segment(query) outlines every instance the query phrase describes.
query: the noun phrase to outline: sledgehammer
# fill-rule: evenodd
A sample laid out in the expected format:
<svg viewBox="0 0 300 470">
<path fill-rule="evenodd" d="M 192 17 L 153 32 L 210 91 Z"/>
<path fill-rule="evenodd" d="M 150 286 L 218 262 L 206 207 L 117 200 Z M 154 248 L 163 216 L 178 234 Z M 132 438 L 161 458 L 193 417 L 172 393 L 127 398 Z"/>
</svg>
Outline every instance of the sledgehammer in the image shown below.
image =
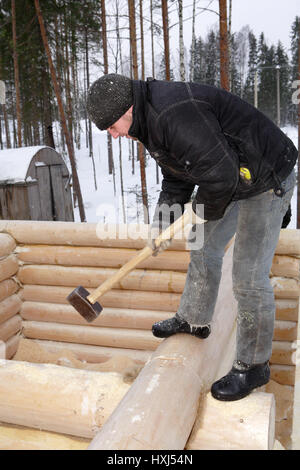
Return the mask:
<svg viewBox="0 0 300 470">
<path fill-rule="evenodd" d="M 149 246 L 144 247 L 139 253 L 124 265 L 111 277 L 105 281 L 91 294 L 83 287 L 79 286 L 71 292 L 67 298 L 69 302 L 83 317 L 87 322 L 91 322 L 96 319 L 103 310 L 102 306 L 98 302 L 99 298 L 110 290 L 117 283 L 122 279 L 140 263 L 152 255 L 153 251 Z M 166 229 L 159 236 L 154 242 L 157 249 L 163 241 L 173 238 L 175 234 L 184 229 L 185 225 L 190 221 L 190 210 L 185 210 L 182 216 Z"/>
</svg>

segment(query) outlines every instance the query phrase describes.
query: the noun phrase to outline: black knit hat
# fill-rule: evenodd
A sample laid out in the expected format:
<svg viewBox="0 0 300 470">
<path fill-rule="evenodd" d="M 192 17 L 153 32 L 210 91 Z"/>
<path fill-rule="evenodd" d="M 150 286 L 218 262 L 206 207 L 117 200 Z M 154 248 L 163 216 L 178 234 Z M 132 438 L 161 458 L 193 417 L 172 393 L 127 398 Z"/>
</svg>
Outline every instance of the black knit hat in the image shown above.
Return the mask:
<svg viewBox="0 0 300 470">
<path fill-rule="evenodd" d="M 119 120 L 133 104 L 132 80 L 122 75 L 114 74 L 108 74 L 102 76 L 93 83 L 88 91 L 87 104 L 87 111 L 90 118 L 100 130 L 105 130 Z"/>
</svg>

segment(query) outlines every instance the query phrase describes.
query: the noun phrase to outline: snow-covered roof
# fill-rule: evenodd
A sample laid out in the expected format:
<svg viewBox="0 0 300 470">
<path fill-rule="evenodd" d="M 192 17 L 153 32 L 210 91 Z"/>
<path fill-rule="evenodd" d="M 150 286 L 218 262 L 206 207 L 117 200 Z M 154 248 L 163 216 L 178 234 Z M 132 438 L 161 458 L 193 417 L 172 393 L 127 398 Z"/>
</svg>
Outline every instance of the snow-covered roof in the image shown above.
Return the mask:
<svg viewBox="0 0 300 470">
<path fill-rule="evenodd" d="M 24 181 L 32 178 L 26 178 L 28 169 L 32 159 L 41 149 L 48 148 L 47 146 L 32 146 L 30 147 L 23 147 L 11 149 L 0 150 L 0 181 L 8 181 L 14 183 L 20 181 Z"/>
</svg>

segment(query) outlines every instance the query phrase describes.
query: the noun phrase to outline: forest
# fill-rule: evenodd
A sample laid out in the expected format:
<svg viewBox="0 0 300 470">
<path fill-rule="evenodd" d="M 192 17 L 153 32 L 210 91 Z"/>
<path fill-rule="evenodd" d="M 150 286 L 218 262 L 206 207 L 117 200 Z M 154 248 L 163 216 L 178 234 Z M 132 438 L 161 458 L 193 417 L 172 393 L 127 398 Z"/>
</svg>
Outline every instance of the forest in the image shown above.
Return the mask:
<svg viewBox="0 0 300 470">
<path fill-rule="evenodd" d="M 93 159 L 92 126 L 86 115 L 85 103 L 87 91 L 93 80 L 104 73 L 120 73 L 135 79 L 144 79 L 149 76 L 163 80 L 193 81 L 225 88 L 253 104 L 281 126 L 297 126 L 297 107 L 291 100 L 293 82 L 298 79 L 299 15 L 290 26 L 290 50 L 285 50 L 281 42 L 271 45 L 263 32 L 257 37 L 247 24 L 238 32 L 231 32 L 232 0 L 222 0 L 218 2 L 195 0 L 188 2 L 175 0 L 0 0 L 0 79 L 5 83 L 6 93 L 5 105 L 0 106 L 0 149 L 22 146 L 43 145 L 56 146 L 69 155 L 78 204 L 82 204 L 74 154 L 74 150 L 86 144 Z M 205 9 L 215 15 L 216 23 L 206 35 L 195 35 L 196 28 L 201 20 L 201 12 Z M 134 166 L 134 151 L 141 164 L 145 158 L 145 150 L 139 145 L 130 151 Z M 115 165 L 111 141 L 108 135 L 109 172 L 113 173 Z M 141 183 L 143 203 L 147 207 L 147 197 L 143 174 L 144 165 L 141 165 Z M 192 37 L 189 44 L 183 33 L 183 26 L 188 20 Z M 86 141 L 82 142 L 83 128 Z M 213 10 L 219 2 L 218 11 Z M 84 220 L 83 208 L 80 217 Z"/>
</svg>

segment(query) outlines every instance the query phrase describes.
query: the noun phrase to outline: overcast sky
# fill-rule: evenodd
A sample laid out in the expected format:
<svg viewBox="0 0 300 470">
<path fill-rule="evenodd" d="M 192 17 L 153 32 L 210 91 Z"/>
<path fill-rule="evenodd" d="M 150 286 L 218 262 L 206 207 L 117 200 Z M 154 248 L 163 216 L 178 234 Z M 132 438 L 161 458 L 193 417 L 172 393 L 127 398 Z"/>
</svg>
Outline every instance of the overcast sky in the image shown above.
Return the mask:
<svg viewBox="0 0 300 470">
<path fill-rule="evenodd" d="M 234 32 L 239 30 L 244 26 L 248 24 L 257 37 L 262 31 L 270 44 L 276 44 L 280 39 L 289 53 L 290 45 L 290 36 L 291 26 L 296 16 L 300 16 L 300 0 L 232 0 L 232 31 Z M 210 12 L 206 12 L 198 15 L 196 21 L 196 34 L 205 37 L 208 30 L 214 23 L 218 24 L 218 16 Z M 218 11 L 219 0 L 201 0 L 197 3 L 201 7 L 206 7 Z M 186 21 L 184 34 L 187 39 L 191 36 L 191 21 Z M 185 5 L 192 3 L 192 0 L 184 0 Z"/>
</svg>

